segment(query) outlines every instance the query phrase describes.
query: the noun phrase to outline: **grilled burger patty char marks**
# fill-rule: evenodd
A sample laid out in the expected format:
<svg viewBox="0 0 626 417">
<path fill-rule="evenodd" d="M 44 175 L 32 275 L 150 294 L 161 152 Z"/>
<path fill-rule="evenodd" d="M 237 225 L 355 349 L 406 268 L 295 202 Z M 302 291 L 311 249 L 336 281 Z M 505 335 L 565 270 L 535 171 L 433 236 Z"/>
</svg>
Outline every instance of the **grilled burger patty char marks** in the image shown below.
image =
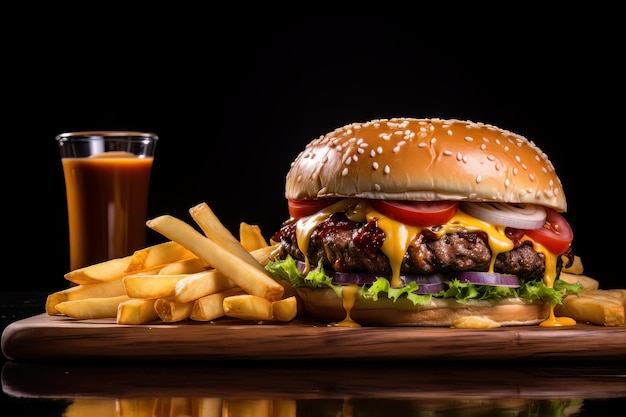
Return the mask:
<svg viewBox="0 0 626 417">
<path fill-rule="evenodd" d="M 316 265 L 321 260 L 326 269 L 341 272 L 369 272 L 390 276 L 391 268 L 388 258 L 381 250 L 386 235 L 377 225 L 376 219 L 365 222 L 358 222 L 348 219 L 344 213 L 334 213 L 316 227 L 311 236 L 307 254 L 311 265 Z M 465 270 L 488 271 L 492 255 L 486 232 L 459 232 L 447 234 L 440 238 L 429 228 L 424 228 L 420 234 L 413 240 L 404 256 L 400 273 L 428 274 L 438 272 L 467 271 Z M 495 261 L 495 272 L 517 275 L 521 280 L 542 280 L 545 272 L 545 256 L 535 251 L 530 241 L 521 241 L 524 231 L 510 228 L 506 228 L 506 234 L 514 243 L 514 249 L 508 252 L 498 254 Z M 297 259 L 304 260 L 304 255 L 298 247 L 296 233 L 296 221 L 285 223 L 272 239 L 281 243 L 281 249 L 284 257 L 288 254 Z M 557 259 L 557 270 L 562 269 L 562 259 Z M 574 256 L 571 250 L 564 256 L 569 257 Z"/>
</svg>

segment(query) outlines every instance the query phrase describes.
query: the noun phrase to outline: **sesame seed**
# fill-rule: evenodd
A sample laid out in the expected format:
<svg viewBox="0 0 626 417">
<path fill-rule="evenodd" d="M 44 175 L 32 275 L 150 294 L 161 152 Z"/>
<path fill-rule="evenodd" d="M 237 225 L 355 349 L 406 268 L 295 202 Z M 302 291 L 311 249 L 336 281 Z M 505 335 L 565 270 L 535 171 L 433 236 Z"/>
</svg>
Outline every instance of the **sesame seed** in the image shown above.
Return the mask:
<svg viewBox="0 0 626 417">
<path fill-rule="evenodd" d="M 491 161 L 494 161 L 495 159 L 495 157 L 494 156 L 490 154 L 490 155 L 487 156 L 487 159 Z"/>
<path fill-rule="evenodd" d="M 443 153 L 446 156 L 451 156 L 453 153 L 452 152 L 448 150 L 444 150 Z"/>
<path fill-rule="evenodd" d="M 456 156 L 457 160 L 461 161 L 463 158 L 463 156 L 459 151 Z"/>
<path fill-rule="evenodd" d="M 390 168 L 389 165 L 385 165 L 384 169 L 384 173 L 387 174 L 391 173 L 390 172 Z"/>
<path fill-rule="evenodd" d="M 472 142 L 474 140 L 473 137 L 467 136 L 465 136 L 464 139 L 469 142 Z"/>
<path fill-rule="evenodd" d="M 375 150 L 371 150 L 370 153 L 370 157 L 374 157 L 376 156 L 376 152 Z"/>
<path fill-rule="evenodd" d="M 507 179 L 505 179 L 505 187 L 507 187 L 507 189 L 510 185 L 510 181 L 507 177 Z"/>
<path fill-rule="evenodd" d="M 376 150 L 378 154 L 382 154 L 383 153 L 383 149 L 380 145 Z"/>
<path fill-rule="evenodd" d="M 533 183 L 535 180 L 535 176 L 531 173 L 529 173 L 529 178 Z"/>
<path fill-rule="evenodd" d="M 482 176 L 478 175 L 475 180 L 477 184 L 481 182 L 482 180 Z"/>
<path fill-rule="evenodd" d="M 374 183 L 374 187 L 376 191 L 380 191 L 381 190 L 381 186 L 380 185 L 376 183 L 375 185 Z"/>
<path fill-rule="evenodd" d="M 374 161 L 372 164 L 372 168 L 375 170 L 377 170 L 379 166 L 378 162 Z"/>
<path fill-rule="evenodd" d="M 427 147 L 427 144 L 423 142 L 420 142 L 418 145 L 419 148 L 422 148 Z"/>
<path fill-rule="evenodd" d="M 342 170 L 342 174 L 340 175 L 345 176 L 348 174 L 348 169 L 347 167 Z"/>
<path fill-rule="evenodd" d="M 453 131 L 449 129 L 448 128 L 447 133 L 450 137 L 451 136 L 453 135 Z"/>
</svg>

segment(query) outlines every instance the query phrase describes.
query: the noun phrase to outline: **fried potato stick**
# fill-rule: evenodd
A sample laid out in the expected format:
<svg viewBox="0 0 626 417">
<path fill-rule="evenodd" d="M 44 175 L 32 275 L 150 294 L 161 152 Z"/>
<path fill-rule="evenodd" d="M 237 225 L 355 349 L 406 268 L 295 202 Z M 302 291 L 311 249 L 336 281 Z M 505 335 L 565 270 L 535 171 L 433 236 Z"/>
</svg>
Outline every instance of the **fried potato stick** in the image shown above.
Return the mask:
<svg viewBox="0 0 626 417">
<path fill-rule="evenodd" d="M 146 299 L 132 298 L 119 304 L 118 307 L 116 319 L 117 324 L 123 325 L 142 324 L 152 321 L 158 318 L 158 315 L 154 307 L 156 299 Z"/>
<path fill-rule="evenodd" d="M 223 303 L 224 314 L 229 317 L 233 317 L 245 320 L 273 320 L 272 302 L 262 297 L 249 294 L 244 294 L 240 295 L 235 295 L 224 298 Z"/>
<path fill-rule="evenodd" d="M 159 270 L 159 274 L 171 275 L 180 274 L 193 274 L 199 272 L 207 271 L 210 267 L 207 262 L 194 256 L 194 258 L 187 259 L 173 262 L 169 264 L 164 266 Z"/>
<path fill-rule="evenodd" d="M 281 299 L 284 291 L 283 287 L 269 276 L 262 266 L 237 242 L 247 256 L 251 258 L 253 262 L 248 261 L 243 262 L 241 257 L 222 247 L 197 231 L 190 225 L 170 215 L 163 215 L 147 221 L 147 226 L 174 241 L 178 242 L 225 275 L 248 293 L 274 301 Z"/>
<path fill-rule="evenodd" d="M 225 298 L 230 296 L 244 294 L 244 290 L 238 287 L 235 287 L 224 291 L 214 293 L 200 298 L 194 301 L 190 317 L 192 320 L 201 321 L 209 321 L 224 316 L 223 301 Z"/>
<path fill-rule="evenodd" d="M 202 230 L 207 237 L 221 247 L 229 251 L 237 256 L 243 261 L 256 268 L 264 271 L 263 266 L 258 263 L 253 257 L 221 222 L 206 203 L 201 203 L 189 209 L 189 211 L 192 217 Z"/>
<path fill-rule="evenodd" d="M 181 321 L 189 318 L 193 305 L 193 301 L 181 303 L 174 300 L 168 297 L 169 298 L 161 298 L 156 300 L 154 307 L 157 314 L 162 321 L 168 323 Z"/>
<path fill-rule="evenodd" d="M 155 268 L 159 266 L 170 264 L 174 262 L 195 257 L 195 255 L 185 248 L 176 242 L 170 241 L 151 246 L 135 251 L 131 256 L 127 267 L 125 273 L 136 273 L 136 272 Z"/>
<path fill-rule="evenodd" d="M 295 296 L 291 296 L 278 301 L 272 302 L 272 312 L 273 320 L 287 322 L 293 320 L 297 315 L 297 299 Z"/>
<path fill-rule="evenodd" d="M 91 298 L 67 301 L 59 303 L 54 307 L 62 314 L 77 319 L 116 318 L 119 304 L 130 299 L 126 294 L 114 297 L 96 298 Z"/>
<path fill-rule="evenodd" d="M 117 280 L 86 285 L 79 285 L 58 291 L 47 296 L 45 309 L 48 315 L 55 315 L 60 313 L 56 308 L 56 305 L 62 302 L 92 298 L 102 298 L 126 295 L 126 291 L 122 279 Z"/>
<path fill-rule="evenodd" d="M 212 270 L 204 272 L 189 275 L 176 283 L 174 291 L 174 299 L 178 302 L 186 302 L 193 301 L 204 296 L 226 290 L 237 286 L 234 282 L 217 270 Z"/>
<path fill-rule="evenodd" d="M 176 284 L 181 280 L 189 276 L 188 274 L 168 275 L 150 275 L 136 274 L 134 275 L 129 275 L 123 278 L 123 282 L 127 295 L 133 298 L 154 299 L 172 296 L 175 294 Z"/>
<path fill-rule="evenodd" d="M 127 274 L 125 271 L 133 255 L 125 257 L 113 259 L 99 263 L 94 264 L 81 268 L 70 271 L 64 275 L 65 279 L 76 284 L 91 284 L 116 280 Z"/>
<path fill-rule="evenodd" d="M 603 290 L 594 290 L 594 295 L 585 295 L 586 290 L 582 290 L 579 295 L 569 295 L 564 298 L 563 302 L 555 307 L 555 313 L 561 315 L 570 317 L 577 321 L 590 323 L 603 326 L 621 326 L 626 324 L 625 308 L 622 300 L 612 295 L 601 295 Z"/>
<path fill-rule="evenodd" d="M 247 251 L 251 252 L 251 251 L 269 246 L 269 245 L 265 239 L 262 235 L 259 225 L 251 225 L 245 222 L 241 222 L 239 230 L 240 239 L 239 240 L 241 244 Z"/>
</svg>

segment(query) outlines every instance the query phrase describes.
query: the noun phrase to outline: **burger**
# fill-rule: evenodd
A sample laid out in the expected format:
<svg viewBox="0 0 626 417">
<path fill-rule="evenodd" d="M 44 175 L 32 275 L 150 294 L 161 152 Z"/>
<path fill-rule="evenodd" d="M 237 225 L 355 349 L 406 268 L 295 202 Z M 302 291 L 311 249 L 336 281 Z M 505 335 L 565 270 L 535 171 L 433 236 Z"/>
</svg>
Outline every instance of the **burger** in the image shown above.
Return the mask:
<svg viewBox="0 0 626 417">
<path fill-rule="evenodd" d="M 327 323 L 356 326 L 420 326 L 489 327 L 531 325 L 557 326 L 576 324 L 572 319 L 554 316 L 554 308 L 566 295 L 579 292 L 583 286 L 559 280 L 560 271 L 574 262 L 572 229 L 563 215 L 567 206 L 562 184 L 546 154 L 527 138 L 489 124 L 451 119 L 425 118 L 391 118 L 348 124 L 311 141 L 292 163 L 286 176 L 285 193 L 290 217 L 271 238 L 277 248 L 266 268 L 276 278 L 294 289 L 308 315 Z"/>
</svg>

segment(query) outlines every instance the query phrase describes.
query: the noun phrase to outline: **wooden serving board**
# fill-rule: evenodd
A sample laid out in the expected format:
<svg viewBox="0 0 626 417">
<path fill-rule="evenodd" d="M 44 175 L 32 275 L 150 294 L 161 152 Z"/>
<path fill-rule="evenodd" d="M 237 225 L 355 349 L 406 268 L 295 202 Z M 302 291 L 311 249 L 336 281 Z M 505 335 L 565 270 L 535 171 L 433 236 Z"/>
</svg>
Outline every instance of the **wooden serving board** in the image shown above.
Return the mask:
<svg viewBox="0 0 626 417">
<path fill-rule="evenodd" d="M 258 323 L 226 318 L 210 322 L 187 321 L 171 324 L 158 321 L 141 325 L 117 325 L 114 319 L 76 320 L 61 316 L 41 314 L 9 324 L 2 333 L 2 352 L 11 360 L 102 359 L 164 360 L 309 360 L 332 358 L 352 360 L 384 359 L 449 360 L 557 359 L 562 360 L 626 360 L 626 327 L 608 327 L 580 324 L 571 327 L 545 328 L 538 326 L 504 327 L 485 330 L 417 327 L 334 327 L 318 322 L 297 319 L 287 323 Z"/>
</svg>

